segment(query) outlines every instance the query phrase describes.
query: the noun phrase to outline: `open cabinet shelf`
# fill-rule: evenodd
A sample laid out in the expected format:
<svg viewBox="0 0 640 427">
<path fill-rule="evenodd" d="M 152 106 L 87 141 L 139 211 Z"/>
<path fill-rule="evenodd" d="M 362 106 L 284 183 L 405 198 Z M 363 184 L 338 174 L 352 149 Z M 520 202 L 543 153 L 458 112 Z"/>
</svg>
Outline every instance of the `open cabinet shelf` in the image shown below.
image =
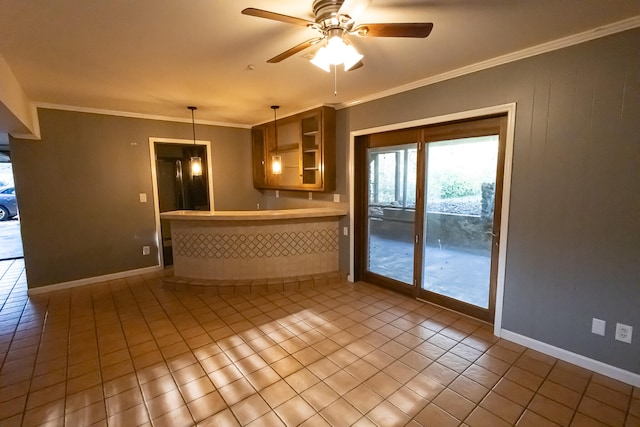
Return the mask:
<svg viewBox="0 0 640 427">
<path fill-rule="evenodd" d="M 265 123 L 252 128 L 254 187 L 261 189 L 280 189 L 310 191 L 333 191 L 335 187 L 335 110 L 330 107 L 323 107 L 277 120 L 277 133 L 274 122 Z M 273 156 L 279 156 L 282 164 L 282 172 L 276 175 L 271 172 Z"/>
</svg>

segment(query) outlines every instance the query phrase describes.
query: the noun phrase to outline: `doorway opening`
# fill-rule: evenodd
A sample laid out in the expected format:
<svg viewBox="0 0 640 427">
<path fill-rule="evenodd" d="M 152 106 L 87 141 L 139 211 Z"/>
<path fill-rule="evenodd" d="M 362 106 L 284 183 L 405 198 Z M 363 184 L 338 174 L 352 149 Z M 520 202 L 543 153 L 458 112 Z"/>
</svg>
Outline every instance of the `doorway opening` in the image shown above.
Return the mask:
<svg viewBox="0 0 640 427">
<path fill-rule="evenodd" d="M 160 263 L 165 267 L 173 265 L 171 233 L 170 221 L 160 219 L 159 213 L 178 210 L 200 210 L 207 211 L 213 209 L 213 198 L 210 160 L 211 154 L 209 141 L 192 141 L 151 138 L 150 144 L 156 215 L 156 225 L 161 258 Z M 201 174 L 192 174 L 191 163 L 193 157 L 201 158 L 202 169 Z"/>
<path fill-rule="evenodd" d="M 355 168 L 357 212 L 356 247 L 357 278 L 398 290 L 492 323 L 495 315 L 501 217 L 501 211 L 507 120 L 507 116 L 497 116 L 363 135 L 356 140 Z"/>
<path fill-rule="evenodd" d="M 9 151 L 0 151 L 0 261 L 5 260 L 19 259 L 24 257 L 21 233 L 18 206 L 14 183 L 14 177 Z"/>
</svg>

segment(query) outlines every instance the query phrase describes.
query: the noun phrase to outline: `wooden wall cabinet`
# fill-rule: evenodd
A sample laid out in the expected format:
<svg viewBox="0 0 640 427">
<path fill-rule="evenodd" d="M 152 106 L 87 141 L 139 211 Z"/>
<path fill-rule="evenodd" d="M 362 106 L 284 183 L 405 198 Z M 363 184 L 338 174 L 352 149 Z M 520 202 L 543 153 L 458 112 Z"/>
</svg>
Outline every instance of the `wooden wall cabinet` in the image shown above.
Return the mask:
<svg viewBox="0 0 640 427">
<path fill-rule="evenodd" d="M 330 107 L 322 107 L 277 120 L 277 142 L 274 121 L 252 127 L 252 157 L 254 187 L 261 189 L 273 189 L 329 192 L 335 190 L 335 110 Z M 274 156 L 280 156 L 282 167 L 281 174 L 272 174 L 272 161 Z"/>
</svg>

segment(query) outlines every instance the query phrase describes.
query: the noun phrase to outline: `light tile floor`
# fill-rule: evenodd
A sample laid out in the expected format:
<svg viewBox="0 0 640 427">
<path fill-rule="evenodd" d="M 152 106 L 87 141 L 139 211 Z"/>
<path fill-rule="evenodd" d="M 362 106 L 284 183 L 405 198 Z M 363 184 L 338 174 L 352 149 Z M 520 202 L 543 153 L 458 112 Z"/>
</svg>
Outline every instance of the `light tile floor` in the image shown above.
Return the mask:
<svg viewBox="0 0 640 427">
<path fill-rule="evenodd" d="M 163 289 L 160 275 L 146 275 L 64 291 L 28 297 L 22 261 L 0 262 L 0 426 L 87 426 L 91 425 L 216 426 L 375 426 L 579 426 L 640 426 L 640 390 L 492 336 L 490 327 L 448 311 L 370 285 L 345 283 L 305 291 L 239 296 L 207 296 L 190 291 L 176 292 Z"/>
</svg>

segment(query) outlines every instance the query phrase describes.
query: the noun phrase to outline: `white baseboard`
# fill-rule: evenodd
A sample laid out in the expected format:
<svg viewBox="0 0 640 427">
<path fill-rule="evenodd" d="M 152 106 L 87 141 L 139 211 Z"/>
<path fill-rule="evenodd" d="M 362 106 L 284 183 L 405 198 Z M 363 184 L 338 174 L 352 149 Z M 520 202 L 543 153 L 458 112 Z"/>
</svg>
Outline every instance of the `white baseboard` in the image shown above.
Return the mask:
<svg viewBox="0 0 640 427">
<path fill-rule="evenodd" d="M 137 275 L 152 273 L 164 269 L 159 265 L 133 270 L 126 271 L 100 276 L 82 279 L 66 282 L 28 289 L 28 295 L 33 295 L 51 292 L 88 285 L 98 283 L 125 278 Z"/>
<path fill-rule="evenodd" d="M 569 351 L 504 329 L 501 329 L 501 338 L 508 340 L 556 358 L 573 364 L 631 385 L 636 387 L 640 387 L 640 375 L 629 371 L 627 371 Z"/>
</svg>

